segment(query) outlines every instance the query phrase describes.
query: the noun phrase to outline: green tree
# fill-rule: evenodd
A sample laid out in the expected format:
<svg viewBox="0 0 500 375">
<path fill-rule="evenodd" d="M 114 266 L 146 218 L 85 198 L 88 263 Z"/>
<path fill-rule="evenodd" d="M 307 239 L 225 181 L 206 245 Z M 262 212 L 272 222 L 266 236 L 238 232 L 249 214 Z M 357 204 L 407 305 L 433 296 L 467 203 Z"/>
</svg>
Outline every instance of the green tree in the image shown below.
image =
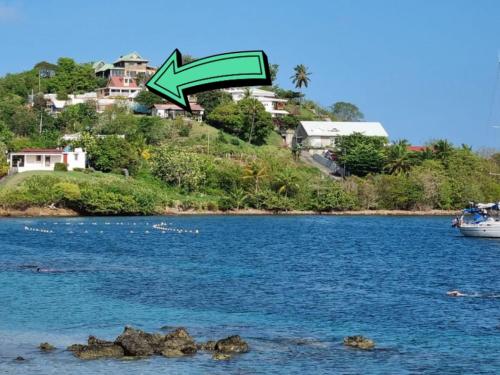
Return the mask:
<svg viewBox="0 0 500 375">
<path fill-rule="evenodd" d="M 259 192 L 262 183 L 268 176 L 266 167 L 255 162 L 247 165 L 244 169 L 244 173 L 241 179 L 245 181 L 250 181 L 253 186 L 255 195 Z"/>
<path fill-rule="evenodd" d="M 137 168 L 138 162 L 138 152 L 133 146 L 124 139 L 114 136 L 108 136 L 103 138 L 98 139 L 89 153 L 89 162 L 91 166 L 97 170 L 104 172 L 117 172 L 121 173 L 121 169 L 126 169 L 132 174 L 134 174 Z"/>
<path fill-rule="evenodd" d="M 155 103 L 156 104 L 164 103 L 165 101 L 164 99 L 154 93 L 151 92 L 147 90 L 142 90 L 137 96 L 134 101 L 142 105 L 143 105 L 149 109 L 153 107 Z"/>
<path fill-rule="evenodd" d="M 345 165 L 348 171 L 353 174 L 359 176 L 364 176 L 371 173 L 380 173 L 383 168 L 385 160 L 384 146 L 387 142 L 386 137 L 376 137 L 366 136 L 360 133 L 355 133 L 348 136 L 341 136 L 336 139 L 336 148 L 340 164 Z"/>
<path fill-rule="evenodd" d="M 386 154 L 387 158 L 386 160 L 385 169 L 388 173 L 393 174 L 408 173 L 414 163 L 410 153 L 408 150 L 409 144 L 407 140 L 403 139 L 397 141 L 386 149 Z"/>
<path fill-rule="evenodd" d="M 228 103 L 232 102 L 232 98 L 230 94 L 224 91 L 218 90 L 214 90 L 212 91 L 208 91 L 197 94 L 197 102 L 203 107 L 205 111 L 204 115 L 206 117 L 219 105 Z"/>
<path fill-rule="evenodd" d="M 277 64 L 270 64 L 269 67 L 270 73 L 270 77 L 273 84 L 274 84 L 277 78 L 277 77 L 279 70 L 279 65 Z"/>
<path fill-rule="evenodd" d="M 357 106 L 351 103 L 345 102 L 335 102 L 331 107 L 331 112 L 336 121 L 359 121 L 363 120 L 364 116 Z"/>
<path fill-rule="evenodd" d="M 435 156 L 439 159 L 445 162 L 447 161 L 447 160 L 451 155 L 453 151 L 453 145 L 447 140 L 441 139 L 434 142 L 433 142 L 432 146 L 434 151 Z"/>
<path fill-rule="evenodd" d="M 286 197 L 292 197 L 299 191 L 300 187 L 298 181 L 298 177 L 291 169 L 287 168 L 278 174 L 275 179 L 274 184 L 277 193 L 285 196 Z"/>
<path fill-rule="evenodd" d="M 206 160 L 198 154 L 174 149 L 167 147 L 161 147 L 153 154 L 152 161 L 152 171 L 155 176 L 166 183 L 174 185 L 187 191 L 194 191 L 199 189 L 205 181 L 207 177 L 206 172 Z"/>
<path fill-rule="evenodd" d="M 304 86 L 307 88 L 310 82 L 310 78 L 309 77 L 311 74 L 306 66 L 302 64 L 300 64 L 294 67 L 294 75 L 290 77 L 292 79 L 292 83 L 294 84 L 296 88 L 300 89 Z"/>
<path fill-rule="evenodd" d="M 158 117 L 142 116 L 138 122 L 138 128 L 141 133 L 144 137 L 147 144 L 154 145 L 158 145 L 172 134 L 172 126 L 164 120 Z"/>
<path fill-rule="evenodd" d="M 250 98 L 240 100 L 238 103 L 224 103 L 215 108 L 207 118 L 208 122 L 215 127 L 222 129 L 228 133 L 235 135 L 244 140 L 258 145 L 263 144 L 273 128 L 273 123 L 270 114 L 266 112 L 262 104 L 255 99 Z"/>
<path fill-rule="evenodd" d="M 56 127 L 65 132 L 72 132 L 91 131 L 96 125 L 98 121 L 98 116 L 95 103 L 91 102 L 87 102 L 65 107 L 61 114 L 60 113 L 56 119 Z"/>
</svg>

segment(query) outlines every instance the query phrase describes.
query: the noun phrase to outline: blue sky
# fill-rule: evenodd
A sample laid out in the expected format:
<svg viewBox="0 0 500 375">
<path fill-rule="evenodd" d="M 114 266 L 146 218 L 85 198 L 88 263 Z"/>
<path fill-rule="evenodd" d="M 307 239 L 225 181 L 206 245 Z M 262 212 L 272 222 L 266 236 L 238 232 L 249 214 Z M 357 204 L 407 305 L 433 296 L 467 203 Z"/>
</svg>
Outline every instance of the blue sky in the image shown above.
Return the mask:
<svg viewBox="0 0 500 375">
<path fill-rule="evenodd" d="M 337 101 L 351 101 L 361 108 L 367 120 L 382 121 L 392 139 L 407 138 L 414 144 L 421 144 L 431 139 L 446 138 L 457 144 L 466 143 L 476 147 L 500 147 L 500 86 L 494 101 L 498 53 L 500 49 L 500 1 L 490 0 L 405 0 L 261 1 L 138 1 L 27 1 L 0 1 L 0 30 L 2 58 L 0 74 L 28 69 L 40 60 L 55 61 L 61 56 L 72 57 L 81 62 L 99 60 L 113 61 L 117 56 L 136 50 L 149 59 L 153 65 L 160 65 L 174 48 L 198 57 L 225 52 L 252 49 L 264 49 L 272 63 L 280 64 L 278 83 L 285 88 L 292 88 L 290 78 L 294 64 L 306 64 L 312 72 L 310 87 L 304 91 L 308 97 L 327 107 Z"/>
</svg>

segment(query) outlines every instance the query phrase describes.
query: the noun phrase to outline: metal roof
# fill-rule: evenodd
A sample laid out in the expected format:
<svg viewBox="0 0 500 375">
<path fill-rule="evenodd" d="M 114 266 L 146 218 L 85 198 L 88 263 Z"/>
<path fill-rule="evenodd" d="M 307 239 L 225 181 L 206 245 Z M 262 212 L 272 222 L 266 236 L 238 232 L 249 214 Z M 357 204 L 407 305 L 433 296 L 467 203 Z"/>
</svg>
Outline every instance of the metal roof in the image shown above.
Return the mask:
<svg viewBox="0 0 500 375">
<path fill-rule="evenodd" d="M 361 133 L 367 136 L 377 136 L 388 137 L 388 134 L 380 122 L 344 122 L 322 121 L 300 121 L 301 124 L 308 136 L 334 137 L 350 135 L 354 133 Z"/>
</svg>

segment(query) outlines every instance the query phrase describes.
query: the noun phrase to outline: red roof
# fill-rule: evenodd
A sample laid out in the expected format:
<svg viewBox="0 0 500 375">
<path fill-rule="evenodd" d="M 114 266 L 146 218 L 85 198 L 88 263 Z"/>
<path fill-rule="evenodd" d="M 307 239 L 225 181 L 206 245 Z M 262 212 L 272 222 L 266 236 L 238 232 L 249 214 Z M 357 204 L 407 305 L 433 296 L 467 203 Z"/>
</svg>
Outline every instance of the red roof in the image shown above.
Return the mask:
<svg viewBox="0 0 500 375">
<path fill-rule="evenodd" d="M 165 104 L 156 104 L 153 106 L 157 109 L 162 110 L 173 110 L 184 111 L 184 109 L 172 103 L 167 103 Z M 204 111 L 204 108 L 200 105 L 198 103 L 190 102 L 190 106 L 192 111 Z"/>
<path fill-rule="evenodd" d="M 408 146 L 407 149 L 408 151 L 421 152 L 426 150 L 428 148 L 424 146 Z"/>
<path fill-rule="evenodd" d="M 26 148 L 21 150 L 17 153 L 35 153 L 39 154 L 41 153 L 54 154 L 60 154 L 64 151 L 57 149 L 52 149 L 34 148 Z"/>
<path fill-rule="evenodd" d="M 131 78 L 127 78 L 129 81 L 128 86 L 124 81 L 124 77 L 112 76 L 114 77 L 110 77 L 110 78 L 107 85 L 109 87 L 129 87 L 136 88 L 137 86 L 135 79 Z"/>
</svg>

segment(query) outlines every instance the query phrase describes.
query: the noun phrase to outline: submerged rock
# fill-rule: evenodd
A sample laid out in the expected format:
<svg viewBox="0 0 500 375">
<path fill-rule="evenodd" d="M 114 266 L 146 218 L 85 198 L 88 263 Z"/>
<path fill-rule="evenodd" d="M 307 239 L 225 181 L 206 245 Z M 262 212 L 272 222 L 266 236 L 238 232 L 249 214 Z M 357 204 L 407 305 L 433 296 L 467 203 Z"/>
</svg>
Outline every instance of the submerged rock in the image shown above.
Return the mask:
<svg viewBox="0 0 500 375">
<path fill-rule="evenodd" d="M 212 359 L 219 361 L 228 360 L 232 358 L 232 356 L 231 355 L 218 352 L 217 352 L 213 354 Z"/>
<path fill-rule="evenodd" d="M 197 346 L 193 338 L 189 334 L 186 329 L 182 328 L 177 328 L 172 332 L 166 335 L 161 353 L 164 357 L 177 357 L 187 355 L 195 354 L 197 351 Z"/>
<path fill-rule="evenodd" d="M 120 358 L 124 356 L 124 351 L 121 346 L 117 345 L 113 342 L 99 339 L 91 335 L 88 339 L 88 345 L 84 345 L 76 344 L 69 346 L 67 349 L 73 352 L 75 356 L 81 359 L 86 359 L 113 358 Z"/>
<path fill-rule="evenodd" d="M 124 332 L 115 340 L 115 344 L 121 346 L 124 350 L 126 356 L 150 356 L 156 353 L 160 353 L 162 351 L 165 338 L 162 334 L 152 334 L 130 327 L 125 327 Z"/>
<path fill-rule="evenodd" d="M 360 349 L 367 350 L 373 349 L 375 346 L 375 344 L 373 340 L 366 338 L 360 335 L 355 335 L 357 336 L 348 336 L 344 338 L 343 342 L 345 346 L 347 346 Z"/>
<path fill-rule="evenodd" d="M 244 341 L 238 335 L 234 335 L 220 340 L 216 342 L 215 346 L 215 350 L 221 353 L 244 353 L 248 352 L 249 348 L 248 344 Z"/>
<path fill-rule="evenodd" d="M 39 349 L 43 351 L 51 351 L 57 348 L 54 346 L 47 342 L 46 342 L 39 344 Z"/>
</svg>

